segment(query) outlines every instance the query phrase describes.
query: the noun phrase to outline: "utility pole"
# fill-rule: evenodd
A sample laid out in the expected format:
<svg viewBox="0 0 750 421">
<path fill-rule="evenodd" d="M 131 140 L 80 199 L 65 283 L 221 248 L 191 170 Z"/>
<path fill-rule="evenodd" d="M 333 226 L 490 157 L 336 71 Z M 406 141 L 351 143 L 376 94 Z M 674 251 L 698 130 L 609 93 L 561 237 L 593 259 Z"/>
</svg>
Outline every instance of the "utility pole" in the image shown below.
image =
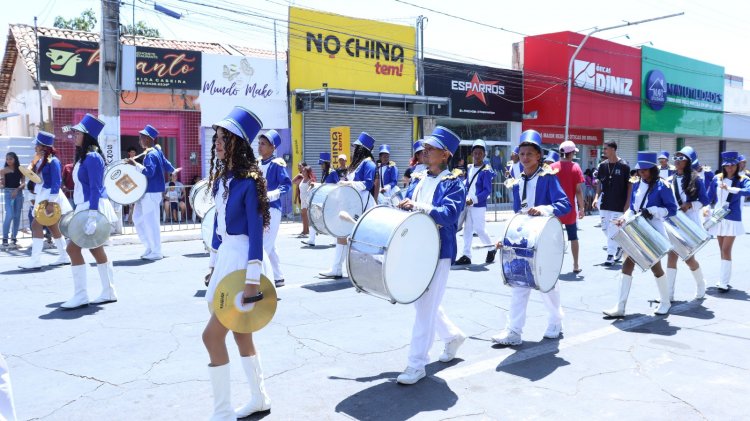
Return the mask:
<svg viewBox="0 0 750 421">
<path fill-rule="evenodd" d="M 34 30 L 36 46 L 36 55 L 35 59 L 36 73 L 36 85 L 38 91 L 39 109 L 39 124 L 38 131 L 47 130 L 44 123 L 43 103 L 42 94 L 42 90 L 40 76 L 40 53 L 38 32 L 37 23 L 37 18 L 35 15 L 34 20 Z"/>
</svg>

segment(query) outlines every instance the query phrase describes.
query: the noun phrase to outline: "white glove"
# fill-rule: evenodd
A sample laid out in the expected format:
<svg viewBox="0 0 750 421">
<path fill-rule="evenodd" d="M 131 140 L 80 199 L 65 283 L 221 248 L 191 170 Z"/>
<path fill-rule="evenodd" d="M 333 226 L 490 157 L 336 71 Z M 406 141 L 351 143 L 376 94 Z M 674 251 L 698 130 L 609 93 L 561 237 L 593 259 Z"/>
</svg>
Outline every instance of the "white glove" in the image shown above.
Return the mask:
<svg viewBox="0 0 750 421">
<path fill-rule="evenodd" d="M 651 206 L 646 209 L 655 217 L 659 219 L 663 219 L 665 216 L 664 211 L 659 207 L 655 206 Z"/>
<path fill-rule="evenodd" d="M 88 219 L 85 226 L 84 231 L 86 235 L 92 235 L 95 233 L 97 226 L 96 217 L 98 212 L 94 210 L 90 210 L 88 214 Z"/>
</svg>

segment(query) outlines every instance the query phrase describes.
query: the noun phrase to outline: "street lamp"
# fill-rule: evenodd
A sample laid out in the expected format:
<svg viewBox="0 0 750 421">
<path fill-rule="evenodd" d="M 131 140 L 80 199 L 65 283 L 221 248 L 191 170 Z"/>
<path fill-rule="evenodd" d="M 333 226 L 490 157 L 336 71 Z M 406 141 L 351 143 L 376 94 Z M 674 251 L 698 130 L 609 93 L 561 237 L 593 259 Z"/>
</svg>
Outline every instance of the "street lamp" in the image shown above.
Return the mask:
<svg viewBox="0 0 750 421">
<path fill-rule="evenodd" d="M 572 81 L 573 65 L 575 59 L 590 36 L 595 33 L 618 28 L 637 25 L 643 23 L 684 15 L 684 11 L 679 13 L 673 14 L 632 22 L 627 22 L 623 24 L 602 28 L 600 29 L 595 27 L 593 31 L 589 32 L 583 39 L 577 47 L 569 62 L 567 85 L 566 112 L 566 117 L 564 139 L 568 141 L 569 135 L 570 109 Z"/>
</svg>

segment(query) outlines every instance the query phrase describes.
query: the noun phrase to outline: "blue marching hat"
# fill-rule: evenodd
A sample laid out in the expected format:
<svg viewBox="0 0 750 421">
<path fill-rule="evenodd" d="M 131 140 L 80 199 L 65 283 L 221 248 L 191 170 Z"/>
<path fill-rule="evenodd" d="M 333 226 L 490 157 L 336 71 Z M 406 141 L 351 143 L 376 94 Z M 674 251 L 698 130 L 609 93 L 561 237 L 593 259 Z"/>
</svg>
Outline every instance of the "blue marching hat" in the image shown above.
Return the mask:
<svg viewBox="0 0 750 421">
<path fill-rule="evenodd" d="M 73 130 L 88 134 L 94 138 L 98 138 L 98 137 L 102 130 L 105 125 L 103 121 L 97 118 L 92 115 L 87 113 L 79 123 L 71 128 Z"/>
<path fill-rule="evenodd" d="M 362 132 L 358 137 L 358 139 L 352 144 L 362 146 L 371 151 L 374 146 L 375 141 L 373 137 L 371 137 L 368 133 L 364 132 Z"/>
<path fill-rule="evenodd" d="M 138 133 L 149 137 L 153 140 L 157 139 L 159 133 L 157 129 L 150 125 L 146 125 L 143 130 L 142 130 Z"/>
<path fill-rule="evenodd" d="M 738 152 L 732 151 L 726 151 L 721 153 L 722 162 L 721 166 L 730 165 L 737 165 L 739 161 L 739 159 L 738 161 L 739 156 Z"/>
<path fill-rule="evenodd" d="M 519 154 L 520 150 L 520 148 L 521 147 L 517 146 L 513 149 L 513 154 Z"/>
<path fill-rule="evenodd" d="M 47 132 L 41 131 L 37 133 L 37 134 L 33 142 L 35 145 L 39 145 L 51 147 L 54 145 L 54 134 Z"/>
<path fill-rule="evenodd" d="M 318 164 L 322 164 L 325 162 L 330 162 L 331 160 L 331 154 L 328 152 L 321 152 L 319 156 L 319 159 Z"/>
<path fill-rule="evenodd" d="M 746 160 L 745 156 L 743 154 L 739 154 L 738 157 L 738 162 L 745 162 Z"/>
<path fill-rule="evenodd" d="M 637 164 L 635 165 L 635 169 L 649 169 L 657 165 L 657 152 L 651 152 L 645 151 L 647 152 L 638 152 L 637 157 Z"/>
<path fill-rule="evenodd" d="M 416 155 L 416 153 L 424 150 L 423 140 L 416 140 L 413 145 L 414 152 Z"/>
<path fill-rule="evenodd" d="M 686 146 L 681 149 L 678 153 L 685 156 L 690 159 L 692 166 L 696 166 L 698 161 L 697 153 L 695 152 L 694 148 L 690 147 L 691 146 Z"/>
<path fill-rule="evenodd" d="M 227 117 L 213 125 L 214 130 L 221 127 L 243 139 L 249 143 L 253 141 L 262 127 L 262 122 L 255 114 L 243 107 L 235 106 Z"/>
<path fill-rule="evenodd" d="M 437 126 L 433 131 L 431 135 L 425 138 L 424 143 L 434 147 L 446 150 L 453 154 L 459 146 L 460 139 L 453 131 L 441 126 Z"/>
<path fill-rule="evenodd" d="M 550 150 L 547 156 L 544 160 L 546 162 L 558 162 L 560 158 L 559 153 L 554 151 L 555 150 Z"/>
<path fill-rule="evenodd" d="M 660 151 L 657 158 L 660 159 L 669 159 L 670 155 L 668 151 L 664 150 Z"/>
<path fill-rule="evenodd" d="M 520 146 L 527 145 L 533 145 L 541 152 L 542 137 L 537 131 L 533 130 L 526 130 L 521 134 L 520 139 Z"/>
<path fill-rule="evenodd" d="M 279 133 L 275 130 L 271 129 L 261 135 L 261 137 L 265 137 L 274 147 L 274 148 L 278 148 L 281 144 L 282 143 L 282 139 Z"/>
<path fill-rule="evenodd" d="M 485 152 L 486 154 L 486 150 L 487 150 L 485 141 L 481 139 L 478 139 L 473 142 L 471 149 L 473 152 L 473 149 L 477 147 L 481 147 Z"/>
<path fill-rule="evenodd" d="M 384 144 L 380 146 L 379 150 L 379 154 L 384 154 L 382 153 L 390 154 L 390 148 L 388 144 Z"/>
</svg>

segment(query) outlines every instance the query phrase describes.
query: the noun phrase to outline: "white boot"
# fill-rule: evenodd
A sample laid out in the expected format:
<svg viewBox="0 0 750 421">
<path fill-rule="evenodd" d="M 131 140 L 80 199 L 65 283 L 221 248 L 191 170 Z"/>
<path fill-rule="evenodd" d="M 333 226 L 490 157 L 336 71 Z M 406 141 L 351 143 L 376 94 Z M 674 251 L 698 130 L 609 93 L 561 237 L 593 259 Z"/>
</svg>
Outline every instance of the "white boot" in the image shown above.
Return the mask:
<svg viewBox="0 0 750 421">
<path fill-rule="evenodd" d="M 49 265 L 56 266 L 67 265 L 71 263 L 68 255 L 66 249 L 67 244 L 64 237 L 60 237 L 55 239 L 54 240 L 59 255 L 57 260 Z"/>
<path fill-rule="evenodd" d="M 88 306 L 89 302 L 87 292 L 87 268 L 86 264 L 81 265 L 71 266 L 71 270 L 73 275 L 74 287 L 74 297 L 62 304 L 61 308 L 68 310 Z"/>
<path fill-rule="evenodd" d="M 696 290 L 695 299 L 701 299 L 705 297 L 706 286 L 702 271 L 699 266 L 696 270 L 691 272 L 695 280 L 696 286 Z"/>
<path fill-rule="evenodd" d="M 99 297 L 89 303 L 91 304 L 104 304 L 116 302 L 117 298 L 114 285 L 112 261 L 101 264 L 97 264 L 97 267 L 102 287 L 102 291 Z"/>
<path fill-rule="evenodd" d="M 262 368 L 257 353 L 255 356 L 241 357 L 242 365 L 249 383 L 251 394 L 250 402 L 244 406 L 235 410 L 235 414 L 237 418 L 243 418 L 257 412 L 261 412 L 270 410 L 271 404 L 270 399 L 267 394 L 265 389 Z"/>
<path fill-rule="evenodd" d="M 311 246 L 315 246 L 316 244 L 316 238 L 317 234 L 315 229 L 311 227 L 310 228 L 309 232 L 310 232 L 307 242 L 307 245 Z"/>
<path fill-rule="evenodd" d="M 209 421 L 236 421 L 236 416 L 231 406 L 231 398 L 230 367 L 228 363 L 221 366 L 209 366 L 209 374 L 213 390 L 214 400 L 214 411 Z"/>
<path fill-rule="evenodd" d="M 622 274 L 620 285 L 620 291 L 618 303 L 616 306 L 608 310 L 602 312 L 609 317 L 624 317 L 625 313 L 625 309 L 628 297 L 632 282 L 632 276 L 628 275 Z"/>
<path fill-rule="evenodd" d="M 659 291 L 660 301 L 659 307 L 654 311 L 654 315 L 667 315 L 671 306 L 671 301 L 669 297 L 669 282 L 666 275 L 664 275 L 661 277 L 655 278 L 656 284 Z"/>
<path fill-rule="evenodd" d="M 347 244 L 343 246 L 342 253 L 340 260 L 339 265 L 342 269 L 342 276 L 344 276 L 348 277 L 348 268 L 347 263 L 349 251 L 349 244 Z M 344 268 L 346 268 L 346 274 L 344 274 Z"/>
<path fill-rule="evenodd" d="M 666 274 L 667 282 L 668 282 L 670 302 L 675 300 L 674 299 L 674 290 L 677 273 L 677 269 L 675 268 L 667 268 L 666 270 Z"/>
<path fill-rule="evenodd" d="M 729 282 L 731 275 L 731 260 L 721 260 L 720 271 L 720 277 L 719 281 L 716 286 L 721 292 L 726 292 L 730 289 Z"/>
<path fill-rule="evenodd" d="M 344 250 L 345 246 L 337 243 L 335 249 L 335 256 L 333 262 L 332 268 L 328 271 L 319 273 L 322 277 L 336 278 L 340 278 L 343 276 L 342 263 L 343 262 L 342 257 Z"/>
<path fill-rule="evenodd" d="M 41 254 L 43 250 L 44 238 L 36 238 L 32 238 L 31 257 L 26 262 L 19 265 L 19 268 L 24 269 L 39 269 L 42 267 L 41 262 Z"/>
</svg>

